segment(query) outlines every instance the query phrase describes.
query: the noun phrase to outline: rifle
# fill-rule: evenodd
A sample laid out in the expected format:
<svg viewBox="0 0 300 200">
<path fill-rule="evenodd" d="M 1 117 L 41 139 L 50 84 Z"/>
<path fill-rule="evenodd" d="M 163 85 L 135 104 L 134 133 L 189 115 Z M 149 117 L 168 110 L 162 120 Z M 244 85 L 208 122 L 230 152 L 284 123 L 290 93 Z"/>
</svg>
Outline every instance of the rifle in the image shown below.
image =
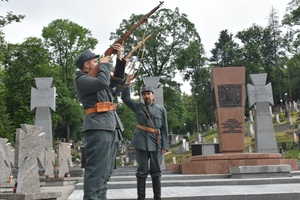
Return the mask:
<svg viewBox="0 0 300 200">
<path fill-rule="evenodd" d="M 138 22 L 133 26 L 117 40 L 115 43 L 123 44 L 127 38 L 131 35 L 131 33 L 147 20 L 151 15 L 159 9 L 164 2 L 162 1 L 160 1 L 160 4 L 153 9 L 147 14 Z M 117 53 L 116 52 L 111 46 L 105 51 L 104 55 L 107 56 Z"/>
<path fill-rule="evenodd" d="M 147 41 L 152 35 L 150 33 L 149 35 L 138 43 L 124 58 L 125 59 L 129 59 L 135 51 Z M 89 72 L 88 74 L 91 76 L 96 77 L 99 71 L 99 68 L 96 67 L 94 68 L 90 71 Z"/>
<path fill-rule="evenodd" d="M 123 58 L 126 59 L 127 59 L 131 57 L 133 53 L 143 45 L 152 35 L 150 33 L 147 37 L 142 40 Z"/>
</svg>

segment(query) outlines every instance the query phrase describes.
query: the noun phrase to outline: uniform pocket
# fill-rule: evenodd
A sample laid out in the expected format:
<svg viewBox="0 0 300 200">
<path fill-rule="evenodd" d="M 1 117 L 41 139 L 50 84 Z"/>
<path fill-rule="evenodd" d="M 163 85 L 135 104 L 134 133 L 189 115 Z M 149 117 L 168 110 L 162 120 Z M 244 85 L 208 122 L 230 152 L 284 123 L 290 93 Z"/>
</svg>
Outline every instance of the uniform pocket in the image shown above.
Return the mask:
<svg viewBox="0 0 300 200">
<path fill-rule="evenodd" d="M 159 116 L 155 116 L 155 127 L 159 129 L 160 127 L 161 129 L 162 124 L 161 117 Z"/>
</svg>

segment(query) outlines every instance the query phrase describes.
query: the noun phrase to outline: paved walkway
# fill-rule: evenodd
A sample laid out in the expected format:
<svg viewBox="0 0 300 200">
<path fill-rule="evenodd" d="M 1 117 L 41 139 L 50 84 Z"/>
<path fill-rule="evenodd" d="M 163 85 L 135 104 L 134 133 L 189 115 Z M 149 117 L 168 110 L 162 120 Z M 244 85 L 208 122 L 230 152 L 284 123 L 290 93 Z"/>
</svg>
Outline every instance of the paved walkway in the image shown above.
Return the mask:
<svg viewBox="0 0 300 200">
<path fill-rule="evenodd" d="M 292 177 L 263 178 L 243 179 L 222 178 L 208 177 L 203 177 L 200 175 L 192 175 L 164 174 L 162 181 L 162 199 L 167 200 L 182 200 L 187 199 L 192 200 L 196 199 L 207 200 L 300 200 L 300 176 L 297 174 Z M 123 182 L 121 177 L 115 176 L 109 183 L 108 199 L 115 200 L 122 200 L 137 199 L 136 180 L 131 176 L 127 176 Z M 82 200 L 83 198 L 82 182 L 79 182 L 72 193 L 67 200 Z M 146 199 L 153 199 L 153 195 L 151 183 L 151 178 L 147 178 Z"/>
<path fill-rule="evenodd" d="M 296 171 L 291 177 L 261 178 L 237 179 L 229 178 L 229 176 L 223 175 L 192 175 L 170 174 L 169 173 L 163 174 L 162 181 L 162 199 L 165 200 L 300 200 L 300 171 Z M 113 200 L 130 200 L 137 199 L 136 181 L 133 173 L 127 171 L 125 172 L 116 171 L 109 182 L 108 199 Z M 41 187 L 41 192 L 61 192 L 63 195 L 56 200 L 83 200 L 83 185 L 81 177 L 76 185 L 72 184 L 70 185 Z M 153 199 L 152 185 L 150 176 L 147 180 L 146 199 Z"/>
<path fill-rule="evenodd" d="M 208 199 L 215 199 L 240 200 L 244 199 L 247 200 L 254 199 L 258 200 L 261 199 L 268 200 L 266 199 L 277 200 L 300 200 L 300 184 L 270 184 L 266 185 L 259 185 L 237 186 L 211 186 L 189 187 L 162 187 L 162 199 L 199 199 L 203 200 Z M 108 199 L 120 200 L 131 199 L 137 199 L 136 189 L 109 189 L 108 192 Z M 83 200 L 83 190 L 74 190 L 74 191 L 67 200 Z M 146 197 L 150 199 L 153 198 L 152 188 L 147 188 L 146 193 Z M 282 194 L 285 194 L 289 197 L 287 198 L 282 197 Z M 261 196 L 257 199 L 256 195 Z"/>
</svg>

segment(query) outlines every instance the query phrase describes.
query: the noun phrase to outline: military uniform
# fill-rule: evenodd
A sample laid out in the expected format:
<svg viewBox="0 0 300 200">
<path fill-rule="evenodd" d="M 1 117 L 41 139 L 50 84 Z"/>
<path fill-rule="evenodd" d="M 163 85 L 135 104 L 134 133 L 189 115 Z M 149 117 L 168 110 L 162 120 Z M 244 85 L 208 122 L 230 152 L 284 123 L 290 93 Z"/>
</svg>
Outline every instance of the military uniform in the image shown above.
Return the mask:
<svg viewBox="0 0 300 200">
<path fill-rule="evenodd" d="M 105 188 L 111 172 L 111 168 L 115 160 L 113 156 L 115 153 L 116 127 L 121 127 L 121 122 L 117 114 L 114 110 L 103 112 L 93 112 L 86 115 L 83 124 L 82 132 L 84 133 L 84 147 L 86 155 L 86 163 L 84 175 L 84 200 L 93 200 L 106 199 L 103 195 Z M 75 82 L 78 96 L 84 109 L 87 110 L 95 107 L 95 104 L 99 102 L 111 102 L 112 106 L 114 103 L 113 97 L 111 89 L 122 82 L 124 77 L 124 71 L 126 63 L 125 60 L 122 61 L 118 60 L 117 61 L 113 79 L 110 74 L 112 67 L 110 63 L 100 63 L 98 76 L 96 77 L 89 76 L 87 72 L 77 71 L 76 73 Z M 78 68 L 81 64 L 77 64 Z"/>
<path fill-rule="evenodd" d="M 130 92 L 129 88 L 125 88 L 122 93 L 122 100 L 134 113 L 138 124 L 141 128 L 136 128 L 132 139 L 131 144 L 135 149 L 136 160 L 138 165 L 136 176 L 138 185 L 138 193 L 139 199 L 143 199 L 145 195 L 145 189 L 145 180 L 150 173 L 152 179 L 154 194 L 154 199 L 160 199 L 160 184 L 161 170 L 160 166 L 162 161 L 162 155 L 161 150 L 164 149 L 168 151 L 169 147 L 167 117 L 166 111 L 164 107 L 153 102 L 152 104 L 146 105 L 141 102 L 137 102 L 130 98 Z M 148 126 L 149 130 L 153 129 L 157 130 L 161 133 L 159 134 L 149 131 L 142 129 L 147 129 Z M 148 114 L 149 114 L 151 120 L 149 119 Z M 150 166 L 147 164 L 150 163 Z"/>
</svg>

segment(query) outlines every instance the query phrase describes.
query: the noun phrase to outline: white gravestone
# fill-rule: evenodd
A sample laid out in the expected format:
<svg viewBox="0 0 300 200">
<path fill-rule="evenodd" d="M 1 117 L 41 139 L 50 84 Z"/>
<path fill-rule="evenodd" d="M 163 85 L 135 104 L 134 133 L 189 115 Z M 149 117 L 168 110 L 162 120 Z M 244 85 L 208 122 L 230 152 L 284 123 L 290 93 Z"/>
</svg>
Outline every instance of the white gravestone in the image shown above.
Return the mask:
<svg viewBox="0 0 300 200">
<path fill-rule="evenodd" d="M 43 137 L 44 133 L 41 133 L 42 127 L 24 124 L 21 124 L 21 129 L 17 129 L 17 133 L 21 136 L 22 140 L 20 140 L 19 149 L 20 150 L 19 155 L 19 168 L 18 175 L 17 179 L 18 185 L 16 193 L 40 193 L 39 171 L 39 164 L 37 163 L 44 159 L 42 159 L 44 155 Z"/>
<path fill-rule="evenodd" d="M 69 173 L 69 166 L 72 166 L 71 149 L 71 144 L 69 143 L 61 142 L 58 146 L 58 155 L 59 173 L 59 177 L 64 177 L 66 173 Z"/>
<path fill-rule="evenodd" d="M 10 162 L 9 155 L 7 149 L 7 143 L 8 139 L 0 138 L 0 183 L 6 183 L 8 181 L 9 177 L 10 176 L 12 172 Z"/>
</svg>

